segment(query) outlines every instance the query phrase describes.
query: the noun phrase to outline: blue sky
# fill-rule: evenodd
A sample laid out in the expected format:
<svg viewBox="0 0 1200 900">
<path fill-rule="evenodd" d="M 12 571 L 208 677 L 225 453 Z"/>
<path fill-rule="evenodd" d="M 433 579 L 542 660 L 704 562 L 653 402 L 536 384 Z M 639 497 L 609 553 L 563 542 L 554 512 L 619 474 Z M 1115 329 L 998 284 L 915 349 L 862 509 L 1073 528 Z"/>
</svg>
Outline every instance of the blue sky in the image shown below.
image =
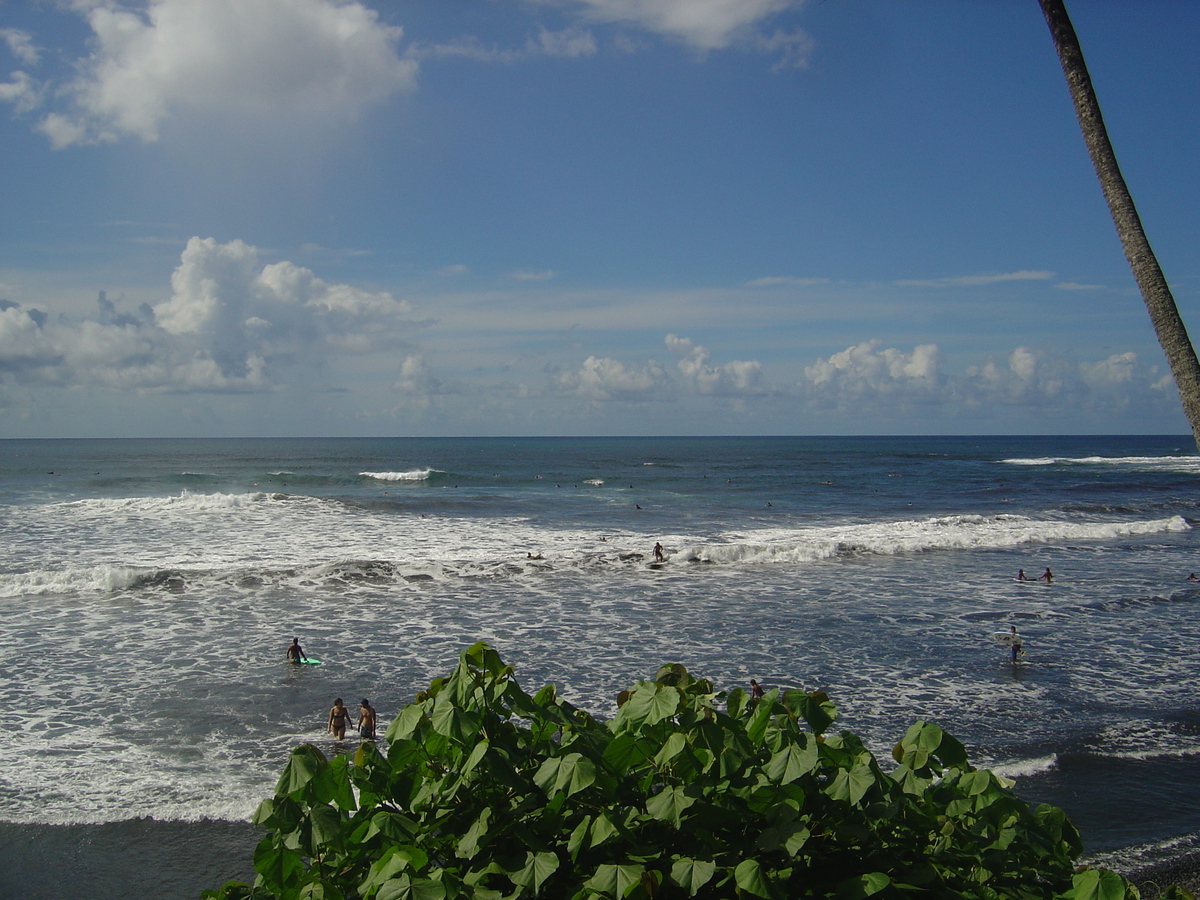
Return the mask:
<svg viewBox="0 0 1200 900">
<path fill-rule="evenodd" d="M 94 436 L 1065 433 L 1188 432 L 1176 394 L 1104 206 L 1037 1 L 752 0 L 204 0 L 0 2 L 0 437 Z M 1186 322 L 1200 315 L 1200 2 L 1073 0 L 1069 5 L 1125 176 Z"/>
</svg>

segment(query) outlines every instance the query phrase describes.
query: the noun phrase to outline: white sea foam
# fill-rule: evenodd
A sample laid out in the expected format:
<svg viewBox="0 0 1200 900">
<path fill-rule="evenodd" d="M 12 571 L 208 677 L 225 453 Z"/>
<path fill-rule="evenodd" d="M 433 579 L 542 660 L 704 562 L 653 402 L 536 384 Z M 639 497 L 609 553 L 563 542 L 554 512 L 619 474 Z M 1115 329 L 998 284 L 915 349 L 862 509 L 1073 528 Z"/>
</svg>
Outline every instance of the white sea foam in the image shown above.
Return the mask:
<svg viewBox="0 0 1200 900">
<path fill-rule="evenodd" d="M 1055 768 L 1058 763 L 1058 754 L 1051 754 L 1046 756 L 1028 759 L 1008 761 L 986 766 L 994 773 L 1010 779 L 1015 779 L 1042 774 Z"/>
<path fill-rule="evenodd" d="M 1000 463 L 1017 466 L 1095 466 L 1122 467 L 1134 470 L 1179 472 L 1189 474 L 1200 473 L 1200 456 L 1173 456 L 1151 457 L 1145 456 L 1111 457 L 1091 456 L 1087 457 L 1039 457 L 1002 459 Z"/>
<path fill-rule="evenodd" d="M 427 481 L 435 470 L 428 468 L 424 469 L 417 469 L 400 472 L 360 472 L 359 476 L 390 482 L 410 482 Z"/>
</svg>

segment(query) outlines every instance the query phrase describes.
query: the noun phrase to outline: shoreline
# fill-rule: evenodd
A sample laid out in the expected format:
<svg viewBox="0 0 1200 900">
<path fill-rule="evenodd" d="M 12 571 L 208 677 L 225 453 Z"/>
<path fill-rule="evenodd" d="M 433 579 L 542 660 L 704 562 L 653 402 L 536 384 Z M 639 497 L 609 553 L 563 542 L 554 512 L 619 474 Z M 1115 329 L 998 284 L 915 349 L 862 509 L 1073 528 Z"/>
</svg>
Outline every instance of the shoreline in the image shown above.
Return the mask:
<svg viewBox="0 0 1200 900">
<path fill-rule="evenodd" d="M 248 822 L 205 820 L 195 822 L 161 821 L 144 818 L 112 823 L 64 825 L 0 823 L 0 896 L 20 897 L 24 900 L 56 900 L 64 896 L 87 896 L 93 900 L 117 900 L 131 896 L 146 896 L 166 900 L 195 900 L 203 890 L 220 888 L 227 880 L 253 881 L 253 852 L 264 831 Z M 1101 854 L 1086 863 L 1115 870 L 1136 884 L 1145 900 L 1154 900 L 1173 884 L 1200 894 L 1200 835 L 1171 849 L 1161 847 L 1162 858 L 1137 866 L 1128 853 Z"/>
</svg>

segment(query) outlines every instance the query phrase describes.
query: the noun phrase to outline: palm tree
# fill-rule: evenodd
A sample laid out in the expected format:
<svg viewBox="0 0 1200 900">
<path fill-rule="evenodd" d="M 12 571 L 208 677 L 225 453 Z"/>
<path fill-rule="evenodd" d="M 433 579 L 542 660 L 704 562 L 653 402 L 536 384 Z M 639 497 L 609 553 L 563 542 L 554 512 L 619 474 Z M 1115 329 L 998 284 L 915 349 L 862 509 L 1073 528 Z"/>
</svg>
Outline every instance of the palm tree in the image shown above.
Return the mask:
<svg viewBox="0 0 1200 900">
<path fill-rule="evenodd" d="M 1196 443 L 1200 450 L 1200 365 L 1170 290 L 1146 236 L 1132 198 L 1122 176 L 1106 130 L 1078 40 L 1062 0 L 1038 0 L 1050 29 L 1088 151 L 1107 202 L 1124 252 L 1149 313 L 1150 318 L 1169 365 Z"/>
</svg>

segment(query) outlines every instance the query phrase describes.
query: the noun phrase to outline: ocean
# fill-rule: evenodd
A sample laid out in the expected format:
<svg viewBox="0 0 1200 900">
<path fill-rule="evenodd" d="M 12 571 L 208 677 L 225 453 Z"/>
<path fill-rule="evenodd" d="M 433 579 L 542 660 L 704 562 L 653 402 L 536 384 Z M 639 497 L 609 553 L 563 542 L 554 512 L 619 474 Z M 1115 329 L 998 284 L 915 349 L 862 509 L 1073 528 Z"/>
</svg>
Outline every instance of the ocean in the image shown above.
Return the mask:
<svg viewBox="0 0 1200 900">
<path fill-rule="evenodd" d="M 1112 437 L 279 439 L 0 440 L 0 896 L 36 900 L 68 896 L 184 898 L 252 873 L 253 809 L 270 794 L 291 748 L 305 741 L 338 752 L 323 724 L 334 697 L 372 700 L 382 725 L 477 639 L 491 642 L 529 691 L 552 681 L 566 699 L 603 717 L 614 711 L 617 692 L 672 661 L 727 688 L 748 683 L 825 690 L 840 710 L 839 726 L 854 731 L 883 759 L 913 719 L 932 720 L 967 744 L 973 762 L 1012 776 L 1023 799 L 1061 805 L 1083 833 L 1088 857 L 1124 870 L 1200 847 L 1200 583 L 1187 580 L 1200 565 L 1200 459 L 1187 436 Z M 1015 662 L 992 635 L 1016 625 L 1026 654 Z M 294 636 L 321 666 L 289 666 L 283 652 Z M 1033 579 L 1049 567 L 1053 583 L 1016 581 L 1020 569 Z"/>
</svg>

